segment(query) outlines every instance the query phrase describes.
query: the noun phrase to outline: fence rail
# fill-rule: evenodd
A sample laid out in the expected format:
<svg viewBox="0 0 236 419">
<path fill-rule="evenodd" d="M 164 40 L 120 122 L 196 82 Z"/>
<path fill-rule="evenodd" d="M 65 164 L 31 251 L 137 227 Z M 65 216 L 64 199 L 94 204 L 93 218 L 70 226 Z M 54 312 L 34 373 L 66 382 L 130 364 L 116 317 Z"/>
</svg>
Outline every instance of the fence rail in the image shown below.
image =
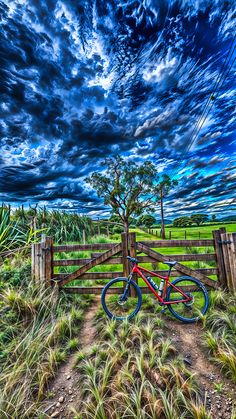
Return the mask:
<svg viewBox="0 0 236 419">
<path fill-rule="evenodd" d="M 68 287 L 69 282 L 89 280 L 93 281 L 111 279 L 120 276 L 128 276 L 130 267 L 126 257 L 130 255 L 137 258 L 139 263 L 152 263 L 152 271 L 163 276 L 169 272 L 158 265 L 169 260 L 176 260 L 177 264 L 170 274 L 174 277 L 182 274 L 194 276 L 202 281 L 209 287 L 214 288 L 220 286 L 232 292 L 236 292 L 236 233 L 226 233 L 225 228 L 220 229 L 213 231 L 212 239 L 188 240 L 158 240 L 136 241 L 136 233 L 121 233 L 121 243 L 106 243 L 63 245 L 54 245 L 51 237 L 42 236 L 42 242 L 32 245 L 32 274 L 35 280 L 44 281 L 47 286 L 57 283 L 60 288 L 66 292 L 71 293 L 77 292 L 82 293 L 100 293 L 102 286 L 96 284 L 88 287 L 78 286 Z M 74 255 L 70 258 L 59 259 L 60 252 L 74 253 L 87 250 L 91 256 L 79 258 Z M 164 253 L 169 248 L 185 248 L 185 253 L 170 255 Z M 192 269 L 187 262 L 206 262 L 206 266 Z M 95 272 L 90 270 L 99 265 L 105 266 L 103 272 Z M 74 266 L 75 270 L 69 273 L 61 272 L 59 267 L 63 269 Z M 194 247 L 201 248 L 203 253 L 195 253 L 191 251 Z M 108 267 L 112 265 L 118 265 L 116 273 Z M 141 287 L 144 294 L 149 292 L 148 287 Z M 204 247 L 211 247 L 210 252 L 204 253 Z M 218 279 L 214 280 L 208 276 L 214 275 Z M 192 253 L 187 253 L 188 247 Z"/>
</svg>

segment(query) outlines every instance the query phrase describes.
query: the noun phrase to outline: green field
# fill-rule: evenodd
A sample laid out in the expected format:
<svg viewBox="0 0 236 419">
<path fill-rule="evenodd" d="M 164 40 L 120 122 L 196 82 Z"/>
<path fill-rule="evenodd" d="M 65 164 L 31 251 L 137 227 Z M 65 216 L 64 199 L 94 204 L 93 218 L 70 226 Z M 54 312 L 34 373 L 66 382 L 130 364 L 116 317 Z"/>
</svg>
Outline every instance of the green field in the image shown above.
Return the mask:
<svg viewBox="0 0 236 419">
<path fill-rule="evenodd" d="M 186 239 L 199 239 L 199 233 L 201 239 L 208 238 L 212 238 L 212 231 L 218 229 L 222 227 L 225 227 L 227 232 L 236 232 L 236 223 L 225 224 L 223 223 L 218 223 L 220 224 L 212 225 L 205 225 L 193 227 L 180 227 L 166 226 L 165 231 L 166 229 L 166 238 L 169 239 L 170 233 L 171 231 L 171 239 L 185 239 L 185 231 L 186 233 Z M 154 236 L 160 238 L 160 228 L 154 228 L 150 230 L 152 230 L 154 234 L 152 235 L 151 233 L 150 237 Z M 145 234 L 147 238 L 148 233 L 145 233 Z"/>
</svg>

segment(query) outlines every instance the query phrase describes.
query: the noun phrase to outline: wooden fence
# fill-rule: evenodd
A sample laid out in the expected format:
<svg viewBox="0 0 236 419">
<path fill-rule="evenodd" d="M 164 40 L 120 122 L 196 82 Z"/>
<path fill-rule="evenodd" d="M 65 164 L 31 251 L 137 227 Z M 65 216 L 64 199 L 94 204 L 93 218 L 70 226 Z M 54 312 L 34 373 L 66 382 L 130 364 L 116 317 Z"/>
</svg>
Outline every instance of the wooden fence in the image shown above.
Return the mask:
<svg viewBox="0 0 236 419">
<path fill-rule="evenodd" d="M 136 241 L 136 233 L 122 234 L 120 243 L 77 244 L 73 245 L 54 245 L 51 237 L 42 236 L 41 242 L 32 245 L 32 275 L 35 280 L 44 281 L 46 285 L 58 284 L 59 288 L 69 293 L 88 293 L 99 294 L 104 285 L 84 286 L 82 281 L 87 280 L 96 281 L 105 280 L 128 275 L 130 267 L 127 259 L 127 255 L 137 258 L 141 264 L 152 263 L 153 271 L 162 275 L 167 275 L 167 269 L 158 269 L 158 264 L 176 259 L 177 263 L 172 271 L 172 276 L 189 275 L 199 279 L 208 287 L 215 288 L 219 286 L 232 292 L 236 292 L 236 233 L 228 233 L 223 229 L 213 231 L 212 239 L 190 240 L 162 240 Z M 211 266 L 195 269 L 191 268 L 181 262 L 202 262 Z M 184 254 L 168 255 L 168 248 L 185 248 Z M 67 273 L 58 271 L 59 267 L 68 267 L 74 265 L 75 271 Z M 108 266 L 107 270 L 96 272 L 90 270 L 99 265 Z M 82 251 L 87 251 L 91 254 L 85 258 L 74 254 Z M 59 258 L 62 253 L 73 253 L 73 258 Z M 110 269 L 113 264 L 120 266 L 120 271 L 115 272 Z M 203 253 L 194 253 L 193 248 L 202 248 Z M 141 287 L 144 293 L 150 293 L 149 287 Z M 74 286 L 67 287 L 72 281 Z M 77 286 L 79 280 L 82 286 Z M 209 278 L 214 275 L 216 279 Z"/>
</svg>

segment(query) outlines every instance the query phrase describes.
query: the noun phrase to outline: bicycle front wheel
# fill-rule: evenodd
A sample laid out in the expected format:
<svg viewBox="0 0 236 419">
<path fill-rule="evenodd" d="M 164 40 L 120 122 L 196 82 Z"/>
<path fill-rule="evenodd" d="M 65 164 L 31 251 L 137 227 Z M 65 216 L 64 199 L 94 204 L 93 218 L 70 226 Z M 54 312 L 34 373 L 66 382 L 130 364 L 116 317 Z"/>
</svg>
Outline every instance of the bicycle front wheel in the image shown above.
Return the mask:
<svg viewBox="0 0 236 419">
<path fill-rule="evenodd" d="M 204 285 L 198 280 L 194 278 L 184 276 L 176 279 L 169 285 L 166 296 L 166 302 L 173 302 L 173 304 L 168 304 L 168 307 L 171 313 L 178 319 L 186 323 L 193 323 L 199 320 L 200 316 L 206 313 L 209 305 L 209 300 L 208 293 Z M 189 302 L 181 302 L 184 298 L 180 291 L 172 286 L 172 284 L 183 292 L 191 298 Z"/>
<path fill-rule="evenodd" d="M 113 319 L 120 320 L 130 319 L 136 315 L 140 309 L 142 302 L 142 296 L 141 291 L 137 284 L 132 280 L 130 281 L 126 278 L 120 277 L 122 278 L 116 278 L 110 281 L 104 288 L 101 295 L 101 302 L 104 310 L 109 317 Z"/>
</svg>

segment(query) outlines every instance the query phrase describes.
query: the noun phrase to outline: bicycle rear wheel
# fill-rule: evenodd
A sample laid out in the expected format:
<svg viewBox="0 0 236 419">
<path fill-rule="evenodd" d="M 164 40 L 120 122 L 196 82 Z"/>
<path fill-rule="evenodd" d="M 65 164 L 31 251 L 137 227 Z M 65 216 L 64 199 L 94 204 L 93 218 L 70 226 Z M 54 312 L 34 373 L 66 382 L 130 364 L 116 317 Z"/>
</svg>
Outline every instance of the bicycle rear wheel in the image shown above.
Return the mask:
<svg viewBox="0 0 236 419">
<path fill-rule="evenodd" d="M 194 323 L 199 319 L 201 315 L 205 314 L 208 308 L 209 304 L 209 299 L 207 290 L 201 282 L 195 278 L 182 276 L 178 278 L 173 281 L 168 288 L 166 296 L 166 302 L 175 301 L 177 302 L 174 304 L 168 304 L 168 307 L 171 313 L 178 319 L 186 323 Z M 179 288 L 192 299 L 190 301 L 185 303 L 181 302 L 184 298 L 180 291 L 174 288 L 171 284 L 172 284 Z"/>
<path fill-rule="evenodd" d="M 141 291 L 137 284 L 133 280 L 129 281 L 127 278 L 119 277 L 121 278 L 116 278 L 110 281 L 104 288 L 101 295 L 101 300 L 103 308 L 106 313 L 110 318 L 118 320 L 130 319 L 135 316 L 138 312 L 141 306 L 142 302 L 142 298 Z"/>
</svg>

